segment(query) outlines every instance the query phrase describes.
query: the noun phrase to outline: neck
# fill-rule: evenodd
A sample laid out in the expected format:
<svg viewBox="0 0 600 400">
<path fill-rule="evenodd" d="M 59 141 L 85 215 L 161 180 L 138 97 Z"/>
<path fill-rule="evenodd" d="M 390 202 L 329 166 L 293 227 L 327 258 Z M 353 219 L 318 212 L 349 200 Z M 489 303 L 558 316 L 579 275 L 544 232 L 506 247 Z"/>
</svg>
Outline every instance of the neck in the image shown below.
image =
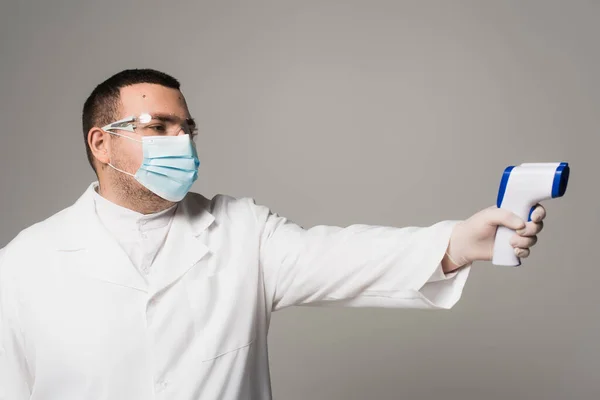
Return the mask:
<svg viewBox="0 0 600 400">
<path fill-rule="evenodd" d="M 161 212 L 173 206 L 175 203 L 163 199 L 150 192 L 141 195 L 137 194 L 127 193 L 123 191 L 117 190 L 109 185 L 103 185 L 99 183 L 97 190 L 98 194 L 109 201 L 120 206 L 145 215 Z"/>
</svg>

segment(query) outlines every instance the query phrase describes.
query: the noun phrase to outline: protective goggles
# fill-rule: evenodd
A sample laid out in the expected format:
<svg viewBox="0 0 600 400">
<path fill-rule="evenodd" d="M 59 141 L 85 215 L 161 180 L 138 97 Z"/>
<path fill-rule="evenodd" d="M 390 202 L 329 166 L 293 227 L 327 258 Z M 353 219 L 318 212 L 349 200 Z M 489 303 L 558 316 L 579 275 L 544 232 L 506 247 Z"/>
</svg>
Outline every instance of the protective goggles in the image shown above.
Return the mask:
<svg viewBox="0 0 600 400">
<path fill-rule="evenodd" d="M 170 114 L 152 113 L 143 113 L 138 116 L 132 116 L 113 122 L 102 127 L 103 130 L 108 131 L 121 130 L 133 133 L 142 136 L 176 136 L 182 133 L 189 135 L 193 140 L 197 134 L 197 127 L 195 122 L 192 118 L 186 119 L 182 119 L 176 116 Z"/>
</svg>

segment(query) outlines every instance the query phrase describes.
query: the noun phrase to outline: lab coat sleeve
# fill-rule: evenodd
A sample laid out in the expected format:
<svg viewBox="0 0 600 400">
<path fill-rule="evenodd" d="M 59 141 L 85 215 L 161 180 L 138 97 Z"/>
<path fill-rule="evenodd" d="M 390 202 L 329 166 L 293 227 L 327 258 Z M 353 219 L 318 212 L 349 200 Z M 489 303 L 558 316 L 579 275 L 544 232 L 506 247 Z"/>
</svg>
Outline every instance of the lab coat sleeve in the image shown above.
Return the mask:
<svg viewBox="0 0 600 400">
<path fill-rule="evenodd" d="M 442 221 L 428 227 L 393 227 L 358 224 L 342 227 L 321 225 L 306 229 L 291 221 L 252 201 L 252 208 L 258 220 L 260 231 L 260 263 L 265 283 L 265 290 L 273 311 L 292 306 L 384 307 L 390 308 L 451 309 L 460 298 L 470 270 L 470 265 L 448 275 L 442 272 L 440 263 L 444 256 L 453 227 L 459 221 Z"/>
<path fill-rule="evenodd" d="M 23 356 L 21 335 L 18 326 L 18 322 L 16 302 L 14 298 L 13 283 L 3 262 L 4 261 L 5 249 L 1 249 L 0 252 L 0 400 L 23 400 L 31 398 L 26 378 L 26 364 Z"/>
</svg>

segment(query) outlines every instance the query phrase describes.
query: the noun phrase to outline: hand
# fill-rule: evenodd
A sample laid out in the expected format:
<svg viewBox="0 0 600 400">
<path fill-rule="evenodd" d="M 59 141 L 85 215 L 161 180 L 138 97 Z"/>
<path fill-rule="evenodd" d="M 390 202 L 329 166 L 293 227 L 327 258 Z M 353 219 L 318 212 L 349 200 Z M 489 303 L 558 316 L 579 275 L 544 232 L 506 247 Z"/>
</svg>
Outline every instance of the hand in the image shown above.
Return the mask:
<svg viewBox="0 0 600 400">
<path fill-rule="evenodd" d="M 530 248 L 537 243 L 537 236 L 543 228 L 543 221 L 546 215 L 546 209 L 538 203 L 531 215 L 531 221 L 527 222 L 510 211 L 493 206 L 480 211 L 464 221 L 459 222 L 455 227 L 450 239 L 446 255 L 442 263 L 443 269 L 447 273 L 479 260 L 484 261 L 492 261 L 495 235 L 498 226 L 503 226 L 516 231 L 510 242 L 518 257 L 525 258 L 530 255 Z"/>
</svg>

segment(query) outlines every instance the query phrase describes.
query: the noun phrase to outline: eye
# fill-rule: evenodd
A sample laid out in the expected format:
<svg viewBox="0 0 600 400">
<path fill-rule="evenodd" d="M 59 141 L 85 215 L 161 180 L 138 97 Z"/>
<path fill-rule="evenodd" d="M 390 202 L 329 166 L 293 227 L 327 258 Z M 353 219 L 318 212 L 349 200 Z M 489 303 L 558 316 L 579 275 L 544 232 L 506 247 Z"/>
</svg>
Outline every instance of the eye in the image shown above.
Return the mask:
<svg viewBox="0 0 600 400">
<path fill-rule="evenodd" d="M 164 125 L 151 125 L 153 126 L 149 126 L 148 128 L 156 132 L 161 133 L 165 133 L 166 131 L 166 129 Z"/>
</svg>

